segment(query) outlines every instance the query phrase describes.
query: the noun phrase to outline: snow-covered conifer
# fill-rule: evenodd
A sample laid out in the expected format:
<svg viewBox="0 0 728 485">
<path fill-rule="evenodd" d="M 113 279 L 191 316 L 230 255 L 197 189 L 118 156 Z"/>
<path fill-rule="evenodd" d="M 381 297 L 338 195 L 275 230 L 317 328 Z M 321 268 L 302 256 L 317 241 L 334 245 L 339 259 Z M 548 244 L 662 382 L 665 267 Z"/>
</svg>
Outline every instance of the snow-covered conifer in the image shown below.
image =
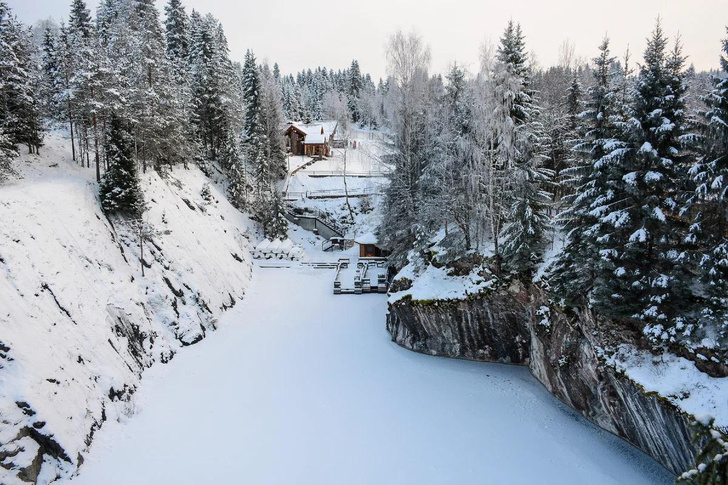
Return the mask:
<svg viewBox="0 0 728 485">
<path fill-rule="evenodd" d="M 723 339 L 728 338 L 728 265 L 728 49 L 728 37 L 722 41 L 723 53 L 721 57 L 722 76 L 715 76 L 713 90 L 703 98 L 707 108 L 699 112 L 700 130 L 697 146 L 698 158 L 690 170 L 690 175 L 695 185 L 695 191 L 688 199 L 685 214 L 691 220 L 689 241 L 695 245 L 696 259 L 701 280 L 710 299 L 708 311 L 704 316 L 705 322 L 714 325 L 717 336 Z"/>
<path fill-rule="evenodd" d="M 595 204 L 601 226 L 596 235 L 601 256 L 596 272 L 600 279 L 593 292 L 595 304 L 608 315 L 628 318 L 643 322 L 645 334 L 655 342 L 676 341 L 678 335 L 691 332 L 685 320 L 696 300 L 690 296 L 690 279 L 687 273 L 686 254 L 680 246 L 685 222 L 679 216 L 678 200 L 684 183 L 687 163 L 685 151 L 681 148 L 680 137 L 685 132 L 682 72 L 683 59 L 678 45 L 671 55 L 667 50 L 667 41 L 659 22 L 649 39 L 635 89 L 631 115 L 621 126 L 618 138 L 625 147 L 616 149 L 612 146 L 602 162 L 607 172 L 609 188 Z"/>
<path fill-rule="evenodd" d="M 132 218 L 136 218 L 140 216 L 143 210 L 144 200 L 139 181 L 136 162 L 133 157 L 133 143 L 128 128 L 128 123 L 116 116 L 112 116 L 109 125 L 109 131 L 106 138 L 105 151 L 110 164 L 109 169 L 105 172 L 99 187 L 99 192 L 101 204 L 104 211 L 110 214 L 119 214 Z"/>
</svg>

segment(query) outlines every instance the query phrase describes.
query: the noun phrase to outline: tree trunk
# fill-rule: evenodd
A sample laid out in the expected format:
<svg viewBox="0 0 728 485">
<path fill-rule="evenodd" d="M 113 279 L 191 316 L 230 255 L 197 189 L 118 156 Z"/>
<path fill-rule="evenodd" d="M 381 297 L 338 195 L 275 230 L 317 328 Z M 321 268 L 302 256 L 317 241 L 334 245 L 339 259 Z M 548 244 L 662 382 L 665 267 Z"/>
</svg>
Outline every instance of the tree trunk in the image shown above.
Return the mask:
<svg viewBox="0 0 728 485">
<path fill-rule="evenodd" d="M 346 147 L 344 150 L 344 165 L 343 178 L 345 190 L 345 198 L 351 222 L 354 223 L 354 218 L 353 211 L 350 204 L 346 175 L 347 165 L 348 140 L 348 139 L 345 141 Z"/>
<path fill-rule="evenodd" d="M 72 116 L 72 112 L 70 100 L 68 100 L 68 114 L 70 134 L 71 141 L 72 155 L 72 160 L 76 162 L 76 157 L 74 137 L 73 122 Z"/>
<path fill-rule="evenodd" d="M 93 129 L 94 141 L 95 155 L 96 175 L 97 183 L 100 183 L 100 162 L 99 151 L 97 123 L 97 118 L 95 110 L 92 116 Z M 92 86 L 91 91 L 91 96 L 94 100 L 94 90 Z"/>
<path fill-rule="evenodd" d="M 86 167 L 90 169 L 90 156 L 89 152 L 90 152 L 88 141 L 88 130 L 86 126 L 84 126 L 84 143 L 85 147 L 86 163 Z"/>
<path fill-rule="evenodd" d="M 142 277 L 146 276 L 145 275 L 143 256 L 143 247 L 144 249 L 143 242 L 144 235 L 143 232 L 143 223 L 140 219 L 139 224 L 139 229 L 140 251 L 140 261 Z"/>
</svg>

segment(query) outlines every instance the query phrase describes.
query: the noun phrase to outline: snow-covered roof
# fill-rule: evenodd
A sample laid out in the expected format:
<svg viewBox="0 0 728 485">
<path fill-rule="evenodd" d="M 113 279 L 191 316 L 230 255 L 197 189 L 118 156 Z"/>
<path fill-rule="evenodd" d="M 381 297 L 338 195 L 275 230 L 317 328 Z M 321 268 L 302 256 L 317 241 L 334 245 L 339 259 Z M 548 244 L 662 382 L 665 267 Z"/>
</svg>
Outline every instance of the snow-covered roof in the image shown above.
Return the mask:
<svg viewBox="0 0 728 485">
<path fill-rule="evenodd" d="M 374 245 L 378 244 L 378 240 L 375 234 L 374 234 L 370 232 L 357 237 L 355 240 L 355 242 L 361 245 Z"/>
<path fill-rule="evenodd" d="M 322 144 L 324 143 L 326 139 L 325 135 L 323 135 L 319 133 L 309 133 L 311 134 L 307 134 L 303 142 L 303 144 L 307 145 L 314 144 Z"/>
<path fill-rule="evenodd" d="M 305 139 L 304 144 L 323 144 L 330 136 L 336 132 L 337 125 L 337 121 L 322 121 L 308 124 L 302 123 L 292 123 L 290 126 L 304 133 L 305 135 Z"/>
</svg>

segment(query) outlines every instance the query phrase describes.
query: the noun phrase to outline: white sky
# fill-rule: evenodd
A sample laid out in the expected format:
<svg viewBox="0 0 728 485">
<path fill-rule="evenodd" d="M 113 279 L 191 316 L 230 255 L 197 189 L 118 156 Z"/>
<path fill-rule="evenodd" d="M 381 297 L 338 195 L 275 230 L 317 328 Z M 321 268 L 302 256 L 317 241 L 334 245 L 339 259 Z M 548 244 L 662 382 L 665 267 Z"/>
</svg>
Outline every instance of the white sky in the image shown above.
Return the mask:
<svg viewBox="0 0 728 485">
<path fill-rule="evenodd" d="M 613 54 L 621 56 L 629 44 L 634 60 L 640 60 L 648 36 L 658 15 L 662 16 L 664 29 L 671 37 L 680 32 L 686 53 L 699 70 L 719 67 L 720 39 L 727 37 L 725 28 L 728 23 L 728 0 L 616 0 L 597 2 L 585 0 L 370 0 L 357 2 L 314 0 L 183 0 L 188 12 L 194 8 L 204 13 L 209 12 L 222 21 L 230 44 L 232 59 L 242 61 L 246 48 L 252 48 L 258 58 L 278 62 L 284 74 L 322 65 L 335 69 L 346 68 L 354 57 L 359 61 L 362 71 L 371 73 L 375 80 L 385 74 L 384 45 L 389 34 L 400 28 L 406 31 L 415 29 L 432 48 L 434 71 L 443 71 L 455 60 L 477 70 L 479 45 L 487 38 L 496 44 L 509 18 L 521 23 L 529 51 L 536 53 L 539 63 L 544 66 L 557 64 L 560 45 L 568 38 L 576 47 L 576 54 L 588 58 L 594 57 L 599 43 L 606 32 L 611 36 Z M 16 15 L 27 24 L 49 16 L 59 20 L 67 17 L 71 0 L 7 0 Z M 99 0 L 88 0 L 89 7 L 94 11 Z M 167 0 L 156 0 L 161 12 Z"/>
</svg>

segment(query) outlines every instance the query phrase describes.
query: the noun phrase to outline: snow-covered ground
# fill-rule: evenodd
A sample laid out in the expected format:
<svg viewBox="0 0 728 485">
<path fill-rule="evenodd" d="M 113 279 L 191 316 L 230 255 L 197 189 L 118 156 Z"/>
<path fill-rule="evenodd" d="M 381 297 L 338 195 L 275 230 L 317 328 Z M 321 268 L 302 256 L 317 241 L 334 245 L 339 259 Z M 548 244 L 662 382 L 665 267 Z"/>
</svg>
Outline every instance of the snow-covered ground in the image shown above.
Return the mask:
<svg viewBox="0 0 728 485">
<path fill-rule="evenodd" d="M 653 461 L 624 442 L 590 424 L 556 400 L 530 376 L 525 368 L 442 359 L 413 353 L 393 345 L 383 325 L 387 298 L 382 295 L 335 296 L 331 294 L 332 271 L 293 267 L 289 269 L 254 269 L 254 281 L 244 301 L 221 318 L 220 330 L 166 365 L 152 368 L 133 404 L 140 412 L 132 418 L 101 428 L 79 477 L 71 481 L 72 485 L 244 483 L 267 484 L 432 484 L 457 483 L 522 484 L 547 483 L 572 484 L 669 484 L 673 478 Z"/>
<path fill-rule="evenodd" d="M 200 194 L 208 179 L 196 168 L 175 168 L 164 180 L 151 171 L 141 177 L 149 209 L 144 218 L 147 230 L 154 233 L 144 248 L 145 276 L 141 272 L 136 232 L 117 220 L 108 221 L 98 205 L 94 168 L 83 168 L 71 161 L 69 142 L 59 132 L 48 136 L 39 156 L 24 154 L 15 164 L 20 177 L 0 185 L 0 417 L 0 482 L 4 485 L 19 483 L 16 476 L 39 459 L 39 441 L 55 442 L 62 450 L 54 460 L 46 454 L 40 482 L 73 472 L 88 448 L 88 436 L 105 421 L 134 412 L 126 400 L 138 385 L 144 369 L 156 362 L 169 360 L 182 346 L 195 342 L 217 327 L 217 316 L 243 296 L 251 276 L 248 239 L 254 238 L 251 224 L 213 184 L 209 201 Z"/>
</svg>

